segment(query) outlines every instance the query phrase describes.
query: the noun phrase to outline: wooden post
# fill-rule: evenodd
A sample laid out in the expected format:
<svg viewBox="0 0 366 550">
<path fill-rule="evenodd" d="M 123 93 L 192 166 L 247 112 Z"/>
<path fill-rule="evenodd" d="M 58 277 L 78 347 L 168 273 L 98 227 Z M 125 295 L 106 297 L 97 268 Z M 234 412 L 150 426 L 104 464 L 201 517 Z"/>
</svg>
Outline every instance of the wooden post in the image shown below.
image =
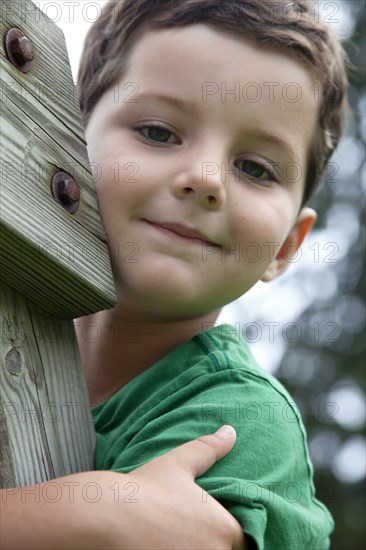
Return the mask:
<svg viewBox="0 0 366 550">
<path fill-rule="evenodd" d="M 79 108 L 62 31 L 41 12 L 31 0 L 2 0 L 0 25 L 1 43 L 0 59 L 1 63 L 0 219 L 0 487 L 11 487 L 32 484 L 75 472 L 92 469 L 95 437 L 87 392 L 74 331 L 73 318 L 114 306 L 116 300 L 105 235 L 99 215 L 92 177 L 88 161 Z M 56 189 L 52 190 L 53 177 L 61 172 L 69 174 L 61 177 Z M 26 36 L 20 40 L 18 31 L 8 34 L 11 29 L 17 29 Z"/>
</svg>

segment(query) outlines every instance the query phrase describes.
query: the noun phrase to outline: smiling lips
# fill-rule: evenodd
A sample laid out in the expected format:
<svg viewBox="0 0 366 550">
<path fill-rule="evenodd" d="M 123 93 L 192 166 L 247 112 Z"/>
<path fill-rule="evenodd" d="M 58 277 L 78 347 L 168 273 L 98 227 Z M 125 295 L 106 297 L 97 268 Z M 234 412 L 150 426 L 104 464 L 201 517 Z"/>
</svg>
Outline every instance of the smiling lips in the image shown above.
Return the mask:
<svg viewBox="0 0 366 550">
<path fill-rule="evenodd" d="M 158 230 L 164 233 L 169 236 L 180 240 L 188 243 L 198 244 L 202 245 L 203 243 L 219 247 L 220 245 L 210 240 L 208 237 L 198 230 L 178 223 L 164 222 L 152 222 L 148 220 L 143 220 L 154 227 Z"/>
</svg>

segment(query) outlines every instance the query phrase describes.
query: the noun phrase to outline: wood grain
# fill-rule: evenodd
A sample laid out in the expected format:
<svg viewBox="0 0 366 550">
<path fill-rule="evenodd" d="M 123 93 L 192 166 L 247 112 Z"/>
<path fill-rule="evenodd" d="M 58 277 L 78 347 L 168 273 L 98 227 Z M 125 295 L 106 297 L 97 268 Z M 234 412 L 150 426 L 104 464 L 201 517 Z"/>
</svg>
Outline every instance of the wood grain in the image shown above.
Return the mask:
<svg viewBox="0 0 366 550">
<path fill-rule="evenodd" d="M 1 175 L 0 198 L 0 278 L 58 317 L 69 319 L 111 307 L 116 303 L 116 299 L 105 234 L 99 215 L 95 190 L 87 155 L 79 108 L 75 93 L 63 35 L 60 29 L 29 1 L 5 2 L 1 7 L 6 16 L 1 18 L 0 29 L 2 37 L 10 27 L 20 28 L 33 43 L 35 54 L 32 70 L 26 74 L 17 71 L 6 57 L 2 40 L 0 59 L 1 75 L 1 132 L 0 155 Z M 74 214 L 69 214 L 51 195 L 51 177 L 58 171 L 67 171 L 79 185 L 81 196 L 79 208 Z M 23 21 L 25 13 L 33 14 L 33 21 L 30 15 Z"/>
<path fill-rule="evenodd" d="M 74 318 L 111 307 L 116 303 L 116 299 L 105 234 L 99 214 L 94 185 L 88 160 L 79 107 L 73 83 L 63 33 L 29 0 L 2 0 L 0 23 L 1 44 L 0 49 L 0 105 L 1 109 L 0 174 L 0 487 L 24 486 L 93 468 L 95 435 L 88 395 L 73 325 Z M 7 30 L 14 27 L 21 29 L 32 42 L 35 54 L 32 70 L 25 74 L 18 71 L 7 58 L 4 51 L 4 36 Z M 74 214 L 70 214 L 53 198 L 50 185 L 52 177 L 57 171 L 66 171 L 77 181 L 81 193 L 80 206 Z"/>
<path fill-rule="evenodd" d="M 15 290 L 3 284 L 0 289 L 1 317 L 0 376 L 1 474 L 0 481 L 3 487 L 23 486 L 56 478 L 70 473 L 92 469 L 95 439 L 93 424 L 72 321 L 55 319 L 47 312 L 31 304 Z"/>
</svg>

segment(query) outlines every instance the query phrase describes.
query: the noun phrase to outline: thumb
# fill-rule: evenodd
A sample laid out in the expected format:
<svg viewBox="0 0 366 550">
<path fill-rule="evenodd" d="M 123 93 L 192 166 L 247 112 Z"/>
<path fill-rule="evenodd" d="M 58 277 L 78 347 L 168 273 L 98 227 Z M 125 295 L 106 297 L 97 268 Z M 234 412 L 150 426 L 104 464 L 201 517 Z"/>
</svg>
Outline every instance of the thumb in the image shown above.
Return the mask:
<svg viewBox="0 0 366 550">
<path fill-rule="evenodd" d="M 186 473 L 190 475 L 193 479 L 200 476 L 205 472 L 217 461 L 224 457 L 234 446 L 236 439 L 236 433 L 233 427 L 224 424 L 218 431 L 213 434 L 205 435 L 182 445 L 169 452 L 166 456 L 184 469 Z"/>
</svg>

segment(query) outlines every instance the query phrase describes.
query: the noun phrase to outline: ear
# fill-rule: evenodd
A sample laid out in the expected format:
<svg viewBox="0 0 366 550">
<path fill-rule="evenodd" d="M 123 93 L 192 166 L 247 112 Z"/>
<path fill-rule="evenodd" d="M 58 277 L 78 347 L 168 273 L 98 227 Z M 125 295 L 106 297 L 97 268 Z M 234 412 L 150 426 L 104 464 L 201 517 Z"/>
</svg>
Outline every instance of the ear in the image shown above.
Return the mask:
<svg viewBox="0 0 366 550">
<path fill-rule="evenodd" d="M 286 239 L 282 245 L 275 258 L 269 266 L 261 279 L 264 282 L 268 282 L 274 279 L 283 273 L 288 267 L 292 259 L 296 256 L 301 245 L 304 239 L 315 223 L 317 218 L 317 214 L 313 209 L 306 207 L 301 210 L 296 222 L 290 231 Z"/>
</svg>

